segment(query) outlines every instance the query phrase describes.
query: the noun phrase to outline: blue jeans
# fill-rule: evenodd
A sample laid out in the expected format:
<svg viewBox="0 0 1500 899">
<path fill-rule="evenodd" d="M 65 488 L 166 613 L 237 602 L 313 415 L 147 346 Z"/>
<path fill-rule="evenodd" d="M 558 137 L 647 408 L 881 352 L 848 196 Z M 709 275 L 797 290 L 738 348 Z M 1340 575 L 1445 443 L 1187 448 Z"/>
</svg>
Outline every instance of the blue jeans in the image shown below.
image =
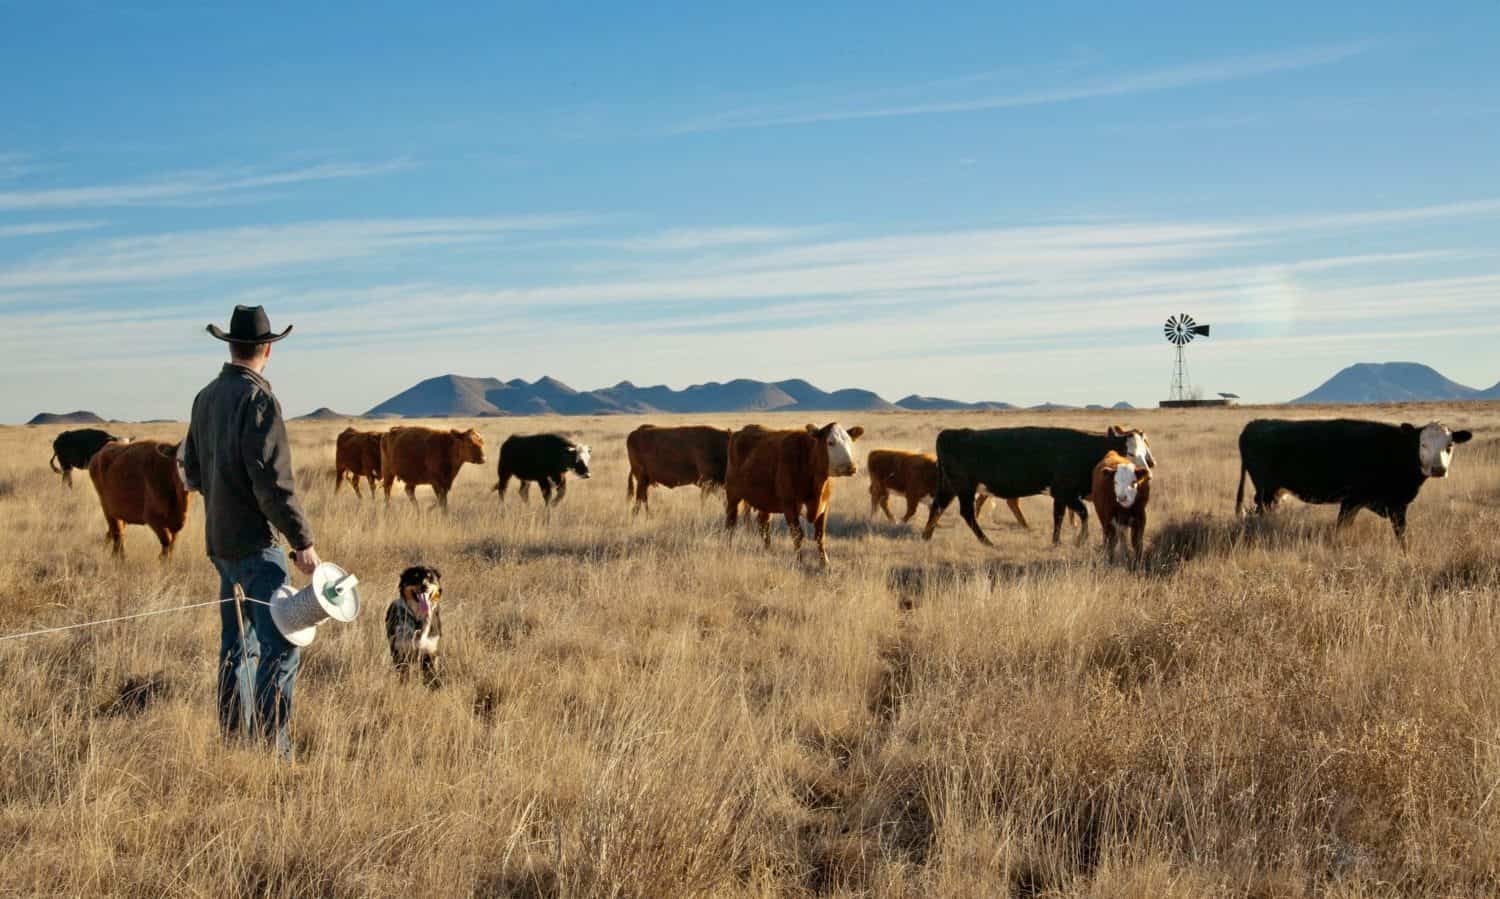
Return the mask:
<svg viewBox="0 0 1500 899">
<path fill-rule="evenodd" d="M 291 745 L 287 730 L 292 714 L 293 689 L 300 662 L 300 649 L 286 640 L 274 624 L 267 605 L 275 591 L 289 580 L 285 552 L 274 545 L 236 560 L 212 559 L 221 577 L 220 598 L 232 597 L 235 583 L 239 584 L 250 601 L 243 604 L 244 632 L 242 636 L 235 602 L 221 603 L 221 640 L 217 687 L 219 725 L 226 736 L 246 736 L 272 743 L 283 758 L 291 758 Z"/>
</svg>

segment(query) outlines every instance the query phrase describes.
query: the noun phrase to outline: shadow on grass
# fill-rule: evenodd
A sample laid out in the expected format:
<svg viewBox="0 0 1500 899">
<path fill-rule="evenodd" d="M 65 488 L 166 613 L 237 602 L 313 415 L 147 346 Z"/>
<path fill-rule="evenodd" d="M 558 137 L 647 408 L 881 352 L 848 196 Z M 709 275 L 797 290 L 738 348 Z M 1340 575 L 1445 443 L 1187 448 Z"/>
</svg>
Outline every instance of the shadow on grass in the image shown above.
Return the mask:
<svg viewBox="0 0 1500 899">
<path fill-rule="evenodd" d="M 494 538 L 484 538 L 467 543 L 460 550 L 461 554 L 493 564 L 562 559 L 580 562 L 597 563 L 642 553 L 661 550 L 661 541 L 650 535 L 640 535 L 600 542 L 586 543 L 563 541 L 535 543 L 509 542 Z"/>
</svg>

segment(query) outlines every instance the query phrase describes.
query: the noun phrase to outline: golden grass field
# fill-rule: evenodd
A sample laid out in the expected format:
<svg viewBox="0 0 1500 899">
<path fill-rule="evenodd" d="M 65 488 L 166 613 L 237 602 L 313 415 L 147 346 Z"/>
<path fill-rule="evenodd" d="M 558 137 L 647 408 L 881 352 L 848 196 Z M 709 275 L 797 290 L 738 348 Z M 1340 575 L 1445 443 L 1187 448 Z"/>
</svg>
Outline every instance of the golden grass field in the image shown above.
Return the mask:
<svg viewBox="0 0 1500 899">
<path fill-rule="evenodd" d="M 981 548 L 951 509 L 930 545 L 911 527 L 869 521 L 865 476 L 836 482 L 826 573 L 808 550 L 798 563 L 780 523 L 768 553 L 750 528 L 726 538 L 718 495 L 702 505 L 695 488 L 653 493 L 654 516 L 632 521 L 626 500 L 625 418 L 480 420 L 489 462 L 460 474 L 446 519 L 423 487 L 417 512 L 398 491 L 390 508 L 332 488 L 333 439 L 344 423 L 292 424 L 298 480 L 324 556 L 360 576 L 366 609 L 352 625 L 325 624 L 305 656 L 297 693 L 295 765 L 219 742 L 212 702 L 218 614 L 208 609 L 0 644 L 1 894 L 34 896 L 891 896 L 924 897 L 1483 896 L 1500 890 L 1500 404 L 1360 409 L 1354 415 L 1474 428 L 1447 481 L 1430 482 L 1411 510 L 1410 554 L 1399 554 L 1387 523 L 1367 514 L 1336 535 L 1333 509 L 1287 502 L 1270 521 L 1234 521 L 1238 428 L 1265 410 L 867 415 L 839 419 L 868 429 L 858 448 L 930 449 L 940 427 L 1043 423 L 1101 429 L 1115 419 L 1148 430 L 1157 462 L 1144 572 L 1104 564 L 1096 521 L 1087 546 L 1049 546 L 1050 499 L 1022 501 L 1034 529 L 1022 532 L 996 502 L 983 515 L 998 549 Z M 68 491 L 46 467 L 55 428 L 2 427 L 0 440 L 0 632 L 13 632 L 216 598 L 196 501 L 174 559 L 162 565 L 147 529 L 129 528 L 123 564 L 108 557 L 97 499 L 85 475 Z M 595 474 L 549 514 L 511 496 L 503 512 L 490 491 L 499 443 L 508 434 L 557 429 L 593 444 Z M 444 573 L 444 686 L 397 682 L 383 637 L 383 613 L 403 566 L 433 564 Z M 764 414 L 693 420 L 799 426 L 806 419 Z M 120 426 L 132 436 L 178 438 L 184 425 Z M 1277 409 L 1268 414 L 1327 415 L 1331 410 Z"/>
</svg>

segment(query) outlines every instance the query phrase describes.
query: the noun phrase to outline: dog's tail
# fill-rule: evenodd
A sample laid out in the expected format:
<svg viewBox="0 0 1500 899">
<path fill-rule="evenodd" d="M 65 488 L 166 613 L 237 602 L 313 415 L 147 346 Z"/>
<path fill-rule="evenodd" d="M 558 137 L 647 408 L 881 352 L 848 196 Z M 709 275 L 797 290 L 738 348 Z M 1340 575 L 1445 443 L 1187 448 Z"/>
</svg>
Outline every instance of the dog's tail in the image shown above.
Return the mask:
<svg viewBox="0 0 1500 899">
<path fill-rule="evenodd" d="M 64 470 L 58 466 L 58 460 L 56 454 L 54 454 L 49 461 L 49 467 L 56 473 L 63 474 Z"/>
</svg>

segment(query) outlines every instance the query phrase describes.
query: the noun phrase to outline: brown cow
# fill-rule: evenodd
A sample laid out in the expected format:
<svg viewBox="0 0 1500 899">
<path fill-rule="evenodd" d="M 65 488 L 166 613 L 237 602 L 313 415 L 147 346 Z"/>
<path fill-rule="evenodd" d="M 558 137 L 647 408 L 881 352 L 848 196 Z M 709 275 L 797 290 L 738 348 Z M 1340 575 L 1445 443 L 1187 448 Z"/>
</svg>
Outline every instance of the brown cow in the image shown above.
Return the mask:
<svg viewBox="0 0 1500 899">
<path fill-rule="evenodd" d="M 704 495 L 723 484 L 726 476 L 730 431 L 704 426 L 658 427 L 648 424 L 631 431 L 626 440 L 630 468 L 627 477 L 627 499 L 633 499 L 632 513 L 637 513 L 644 507 L 649 514 L 649 489 L 653 484 L 671 488 L 688 485 L 697 485 Z"/>
<path fill-rule="evenodd" d="M 189 496 L 179 470 L 176 455 L 179 445 L 153 440 L 143 440 L 131 443 L 115 442 L 107 444 L 96 453 L 89 464 L 89 473 L 99 498 L 108 529 L 107 536 L 115 555 L 123 556 L 123 529 L 125 524 L 142 524 L 151 528 L 161 545 L 161 557 L 164 561 L 171 554 L 177 535 L 184 527 L 189 505 Z"/>
<path fill-rule="evenodd" d="M 821 565 L 829 562 L 825 547 L 826 520 L 831 492 L 830 478 L 856 474 L 852 443 L 864 433 L 860 426 L 845 430 L 835 422 L 820 428 L 810 424 L 803 430 L 770 430 L 754 425 L 731 434 L 725 485 L 727 527 L 731 532 L 737 525 L 740 502 L 745 502 L 757 511 L 757 522 L 767 548 L 770 544 L 769 516 L 775 512 L 784 514 L 794 542 L 794 551 L 800 553 L 804 535 L 800 522 L 802 512 L 812 522 Z"/>
<path fill-rule="evenodd" d="M 373 496 L 381 474 L 380 457 L 383 432 L 373 431 L 360 431 L 350 427 L 339 433 L 336 444 L 336 479 L 335 494 L 341 488 L 347 474 L 357 496 L 361 497 L 360 478 L 366 478 Z"/>
<path fill-rule="evenodd" d="M 414 426 L 393 428 L 382 436 L 380 467 L 385 497 L 388 505 L 393 484 L 398 478 L 404 482 L 407 495 L 415 503 L 415 487 L 424 484 L 432 485 L 442 510 L 447 511 L 447 496 L 462 465 L 466 462 L 481 464 L 485 462 L 483 438 L 472 428 L 465 430 L 440 430 Z"/>
<path fill-rule="evenodd" d="M 1105 456 L 1094 469 L 1092 483 L 1092 500 L 1102 529 L 1106 552 L 1110 561 L 1114 559 L 1118 527 L 1129 527 L 1133 552 L 1133 564 L 1139 565 L 1143 555 L 1143 537 L 1150 492 L 1150 469 L 1146 466 L 1138 466 L 1128 458 L 1113 451 Z"/>
<path fill-rule="evenodd" d="M 914 517 L 919 502 L 936 494 L 937 470 L 936 457 L 931 454 L 882 449 L 871 451 L 867 458 L 870 481 L 871 508 L 870 515 L 874 516 L 877 510 L 884 512 L 889 520 L 895 521 L 889 506 L 889 495 L 893 492 L 904 496 L 907 506 L 901 522 L 907 523 Z M 1016 521 L 1024 528 L 1030 528 L 1015 498 L 1006 498 L 1005 501 Z M 980 511 L 989 497 L 986 493 L 976 497 L 976 512 Z"/>
</svg>

